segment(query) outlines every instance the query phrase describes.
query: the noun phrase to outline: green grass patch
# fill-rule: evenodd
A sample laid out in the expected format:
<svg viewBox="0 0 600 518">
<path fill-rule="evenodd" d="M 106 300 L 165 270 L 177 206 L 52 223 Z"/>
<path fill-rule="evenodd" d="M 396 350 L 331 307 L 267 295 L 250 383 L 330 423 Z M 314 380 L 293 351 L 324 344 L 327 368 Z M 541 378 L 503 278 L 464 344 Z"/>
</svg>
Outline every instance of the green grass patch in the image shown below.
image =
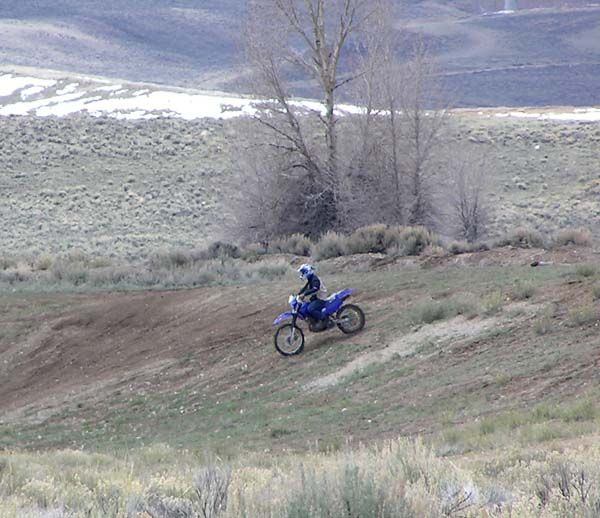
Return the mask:
<svg viewBox="0 0 600 518">
<path fill-rule="evenodd" d="M 472 298 L 466 295 L 460 294 L 440 301 L 436 300 L 423 301 L 417 304 L 411 311 L 411 321 L 415 324 L 428 324 L 462 315 L 468 318 L 476 316 L 479 312 L 481 308 Z"/>
<path fill-rule="evenodd" d="M 533 298 L 536 292 L 536 287 L 532 283 L 528 282 L 517 282 L 515 286 L 511 290 L 511 300 L 521 301 L 526 300 Z"/>
<path fill-rule="evenodd" d="M 597 270 L 596 266 L 588 263 L 589 264 L 581 264 L 577 265 L 576 270 L 576 275 L 580 277 L 587 278 L 592 277 L 596 274 Z"/>
<path fill-rule="evenodd" d="M 597 322 L 600 320 L 600 313 L 598 309 L 595 305 L 584 305 L 571 309 L 568 313 L 568 325 L 572 327 L 578 327 L 587 326 Z"/>
</svg>

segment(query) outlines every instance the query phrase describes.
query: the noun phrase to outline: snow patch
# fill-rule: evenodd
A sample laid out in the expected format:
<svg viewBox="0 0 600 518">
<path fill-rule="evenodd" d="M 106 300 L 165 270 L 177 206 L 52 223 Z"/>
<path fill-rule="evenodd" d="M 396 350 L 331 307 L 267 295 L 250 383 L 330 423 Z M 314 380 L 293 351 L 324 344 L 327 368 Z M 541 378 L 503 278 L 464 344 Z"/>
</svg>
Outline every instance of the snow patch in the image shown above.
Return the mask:
<svg viewBox="0 0 600 518">
<path fill-rule="evenodd" d="M 26 115 L 32 113 L 37 114 L 36 111 L 37 110 L 48 105 L 58 105 L 82 97 L 84 93 L 77 93 L 75 94 L 69 94 L 42 99 L 34 101 L 14 103 L 6 105 L 0 109 L 0 115 L 8 116 L 9 115 Z"/>
<path fill-rule="evenodd" d="M 36 115 L 41 116 L 65 116 L 74 113 L 87 110 L 89 106 L 87 105 L 103 98 L 100 96 L 93 97 L 89 97 L 76 100 L 63 102 L 55 105 L 47 105 L 36 110 Z"/>
<path fill-rule="evenodd" d="M 110 92 L 117 91 L 123 88 L 123 86 L 121 85 L 108 85 L 110 86 L 105 86 L 94 89 L 97 91 Z"/>
<path fill-rule="evenodd" d="M 15 76 L 11 74 L 2 74 L 0 77 L 0 97 L 5 96 L 9 96 L 19 90 L 29 87 L 43 87 L 47 88 L 55 85 L 57 81 L 51 80 L 46 80 L 38 78 L 22 76 Z"/>
<path fill-rule="evenodd" d="M 123 119 L 150 119 L 160 117 L 174 117 L 190 120 L 205 118 L 228 119 L 253 115 L 271 101 L 200 92 L 185 92 L 143 88 L 134 85 L 112 84 L 104 80 L 92 80 L 90 86 L 83 86 L 78 82 L 61 81 L 63 87 L 55 91 L 49 88 L 59 83 L 57 81 L 0 73 L 0 98 L 20 91 L 21 101 L 3 105 L 0 102 L 0 115 L 65 116 L 81 112 L 96 116 L 107 116 Z M 552 111 L 525 109 L 500 112 L 481 111 L 479 115 L 505 118 L 511 117 L 564 122 L 600 122 L 600 108 L 557 108 Z M 308 111 L 325 115 L 324 105 L 318 100 L 291 100 L 291 105 L 299 111 Z M 335 112 L 339 116 L 363 113 L 363 108 L 351 105 L 338 105 Z M 44 95 L 44 99 L 28 100 L 32 95 Z M 279 109 L 273 104 L 273 110 Z"/>
<path fill-rule="evenodd" d="M 39 93 L 43 92 L 46 88 L 42 86 L 33 86 L 25 89 L 21 90 L 20 95 L 22 100 L 25 100 Z"/>
<path fill-rule="evenodd" d="M 600 109 L 592 108 L 580 108 L 569 111 L 544 112 L 514 111 L 494 114 L 497 118 L 519 118 L 554 121 L 561 122 L 600 122 Z"/>
</svg>

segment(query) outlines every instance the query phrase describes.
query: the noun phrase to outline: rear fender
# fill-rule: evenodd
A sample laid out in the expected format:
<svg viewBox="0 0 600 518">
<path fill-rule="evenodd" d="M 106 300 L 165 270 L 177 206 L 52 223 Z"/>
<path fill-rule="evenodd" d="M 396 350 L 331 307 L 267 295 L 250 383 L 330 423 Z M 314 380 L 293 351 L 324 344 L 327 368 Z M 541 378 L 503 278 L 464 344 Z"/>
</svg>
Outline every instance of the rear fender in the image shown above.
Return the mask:
<svg viewBox="0 0 600 518">
<path fill-rule="evenodd" d="M 344 300 L 351 296 L 351 294 L 355 291 L 351 288 L 347 288 L 343 290 L 342 290 L 336 294 L 336 298 L 340 300 Z"/>
<path fill-rule="evenodd" d="M 286 320 L 293 317 L 293 313 L 289 311 L 281 314 L 274 320 L 273 325 L 277 325 L 285 320 Z"/>
</svg>

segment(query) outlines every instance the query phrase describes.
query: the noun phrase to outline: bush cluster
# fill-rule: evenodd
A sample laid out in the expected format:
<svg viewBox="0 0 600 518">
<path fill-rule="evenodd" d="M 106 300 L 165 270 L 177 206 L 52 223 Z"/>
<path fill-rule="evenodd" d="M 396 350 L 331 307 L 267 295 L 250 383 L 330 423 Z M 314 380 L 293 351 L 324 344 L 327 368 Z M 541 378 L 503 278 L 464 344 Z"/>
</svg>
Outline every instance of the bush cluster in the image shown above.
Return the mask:
<svg viewBox="0 0 600 518">
<path fill-rule="evenodd" d="M 542 248 L 551 249 L 564 246 L 572 245 L 584 247 L 592 246 L 592 235 L 590 230 L 584 228 L 574 229 L 565 229 L 560 231 L 554 235 L 549 236 L 545 239 L 543 235 L 538 231 L 534 229 L 526 227 L 518 227 L 505 235 L 494 242 L 494 247 L 511 246 L 521 248 Z M 451 253 L 459 253 L 460 246 L 457 244 L 450 248 Z"/>
<path fill-rule="evenodd" d="M 80 256 L 60 256 L 52 259 L 51 264 L 48 268 L 36 269 L 34 264 L 20 264 L 13 268 L 0 271 L 0 289 L 4 286 L 13 289 L 17 286 L 22 290 L 69 289 L 151 289 L 155 288 L 196 287 L 212 285 L 244 284 L 279 279 L 291 271 L 290 264 L 280 259 L 269 259 L 256 263 L 224 256 L 214 259 L 201 259 L 201 254 L 179 250 L 168 252 L 155 253 L 146 264 L 135 266 L 112 265 L 108 261 Z"/>
<path fill-rule="evenodd" d="M 541 233 L 533 229 L 525 227 L 518 227 L 503 237 L 496 241 L 495 246 L 510 246 L 522 248 L 544 248 L 545 242 Z"/>
<path fill-rule="evenodd" d="M 591 246 L 592 242 L 592 238 L 590 230 L 583 228 L 577 229 L 566 229 L 558 232 L 554 238 L 554 242 L 555 246 L 565 246 L 569 245 L 584 246 Z"/>
<path fill-rule="evenodd" d="M 273 253 L 280 253 L 291 254 L 299 256 L 310 256 L 312 250 L 313 244 L 311 240 L 301 234 L 292 234 L 292 235 L 278 239 L 270 243 L 269 250 Z"/>
<path fill-rule="evenodd" d="M 430 231 L 423 227 L 408 227 L 396 226 L 390 227 L 383 225 L 370 225 L 358 229 L 349 235 L 345 235 L 332 232 L 327 233 L 314 245 L 313 256 L 319 260 L 353 254 L 370 253 L 383 253 L 402 256 L 414 256 L 422 254 L 431 245 L 437 244 L 437 240 Z"/>
<path fill-rule="evenodd" d="M 0 255 L 0 286 L 28 285 L 32 290 L 36 287 L 94 287 L 149 288 L 199 286 L 240 282 L 252 282 L 258 279 L 276 279 L 282 277 L 291 268 L 283 259 L 270 260 L 264 256 L 275 254 L 287 254 L 321 260 L 356 254 L 378 253 L 399 256 L 416 256 L 425 253 L 449 253 L 454 255 L 490 250 L 486 243 L 453 242 L 442 248 L 439 238 L 422 226 L 391 226 L 376 224 L 362 227 L 349 234 L 327 232 L 316 242 L 301 234 L 295 234 L 272 241 L 241 246 L 223 241 L 216 241 L 201 249 L 165 249 L 152 253 L 144 265 L 114 265 L 111 260 L 92 256 L 80 250 L 74 250 L 65 255 L 55 256 L 44 253 L 25 258 L 17 258 L 7 255 Z M 520 227 L 496 242 L 496 246 L 537 247 L 545 245 L 551 247 L 572 244 L 583 246 L 591 244 L 591 233 L 584 229 L 566 230 L 545 242 L 538 231 Z M 592 277 L 597 273 L 594 265 L 584 264 L 577 268 L 577 276 Z M 531 287 L 518 287 L 512 293 L 513 297 L 521 300 L 532 296 Z"/>
</svg>

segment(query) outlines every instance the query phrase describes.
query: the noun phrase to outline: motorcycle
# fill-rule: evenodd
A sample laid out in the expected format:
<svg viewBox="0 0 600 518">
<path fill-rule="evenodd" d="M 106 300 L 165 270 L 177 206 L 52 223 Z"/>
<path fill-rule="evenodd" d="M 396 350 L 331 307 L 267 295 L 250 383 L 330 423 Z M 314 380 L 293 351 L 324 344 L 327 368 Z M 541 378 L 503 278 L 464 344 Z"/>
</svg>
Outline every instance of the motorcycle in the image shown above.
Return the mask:
<svg viewBox="0 0 600 518">
<path fill-rule="evenodd" d="M 311 302 L 303 301 L 299 296 L 291 295 L 288 300 L 291 310 L 281 314 L 274 320 L 273 325 L 279 326 L 275 332 L 274 339 L 274 344 L 277 351 L 284 356 L 293 356 L 301 353 L 305 344 L 304 332 L 297 324 L 298 320 L 308 322 L 308 327 L 311 332 L 319 333 L 337 326 L 344 334 L 355 334 L 362 330 L 365 324 L 365 315 L 361 308 L 354 304 L 344 304 L 354 291 L 350 287 L 333 294 L 328 298 L 324 300 L 324 306 L 321 310 L 321 319 L 317 320 L 308 314 L 308 307 Z M 281 323 L 291 318 L 291 322 Z"/>
</svg>

